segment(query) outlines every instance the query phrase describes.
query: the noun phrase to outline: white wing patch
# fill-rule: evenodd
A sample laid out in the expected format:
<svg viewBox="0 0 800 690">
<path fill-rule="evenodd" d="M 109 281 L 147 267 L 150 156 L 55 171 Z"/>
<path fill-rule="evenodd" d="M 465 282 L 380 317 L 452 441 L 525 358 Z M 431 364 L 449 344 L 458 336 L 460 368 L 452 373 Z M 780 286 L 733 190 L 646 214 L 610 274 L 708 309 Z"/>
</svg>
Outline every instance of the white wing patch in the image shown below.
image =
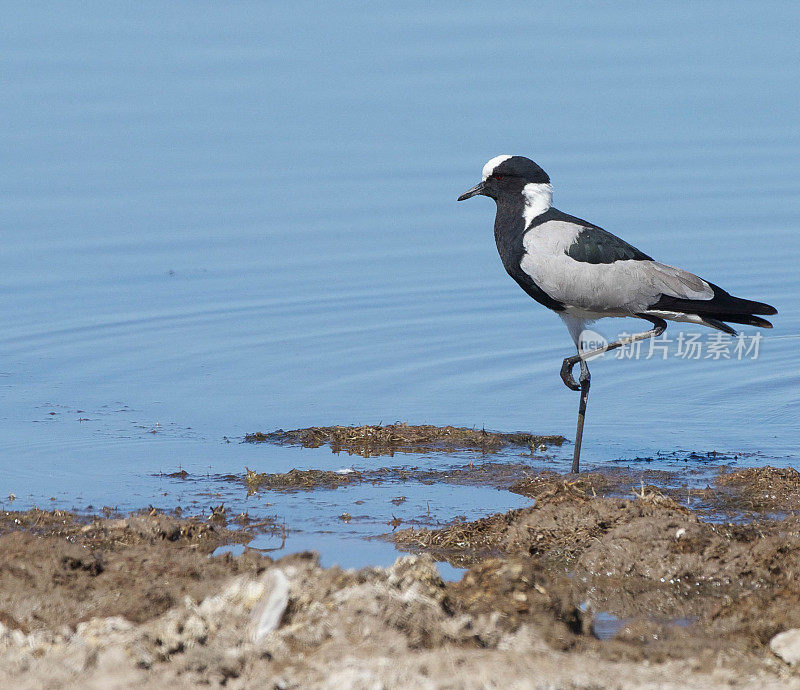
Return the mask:
<svg viewBox="0 0 800 690">
<path fill-rule="evenodd" d="M 496 167 L 506 160 L 510 159 L 513 156 L 504 154 L 496 156 L 488 161 L 484 166 L 482 172 L 482 180 L 484 181 L 488 179 L 491 175 Z"/>
<path fill-rule="evenodd" d="M 566 254 L 566 250 L 572 243 L 583 228 L 577 224 L 560 221 L 549 221 L 528 231 L 523 238 L 525 252 L 520 263 L 521 268 L 551 297 L 569 306 L 587 312 L 611 315 L 643 312 L 663 294 L 684 299 L 703 300 L 713 298 L 713 291 L 707 283 L 698 277 L 681 269 L 653 261 L 625 260 L 602 264 L 593 264 L 576 261 Z"/>
</svg>

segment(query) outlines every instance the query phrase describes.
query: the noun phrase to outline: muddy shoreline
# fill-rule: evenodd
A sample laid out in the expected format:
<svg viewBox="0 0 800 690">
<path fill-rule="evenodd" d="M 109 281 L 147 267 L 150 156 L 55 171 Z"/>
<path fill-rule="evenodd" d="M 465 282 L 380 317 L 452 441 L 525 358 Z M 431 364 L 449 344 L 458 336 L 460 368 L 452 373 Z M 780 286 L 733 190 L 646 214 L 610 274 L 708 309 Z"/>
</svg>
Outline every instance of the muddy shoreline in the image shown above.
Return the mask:
<svg viewBox="0 0 800 690">
<path fill-rule="evenodd" d="M 286 431 L 260 432 L 247 434 L 243 440 L 247 443 L 273 443 L 315 448 L 326 445 L 335 453 L 344 452 L 364 458 L 406 452 L 435 452 L 461 450 L 473 450 L 491 453 L 510 446 L 530 449 L 545 448 L 549 445 L 561 446 L 566 440 L 562 435 L 539 435 L 526 432 L 505 433 L 471 428 L 449 426 L 415 425 L 398 422 L 394 424 L 382 425 L 313 427 Z"/>
<path fill-rule="evenodd" d="M 399 528 L 385 536 L 406 553 L 390 568 L 324 569 L 310 552 L 274 559 L 246 545 L 255 530 L 275 528 L 218 510 L 192 519 L 149 510 L 130 516 L 83 516 L 61 511 L 3 511 L 0 520 L 0 663 L 17 687 L 112 685 L 120 687 L 213 685 L 287 687 L 587 687 L 800 687 L 799 672 L 770 648 L 777 635 L 800 626 L 800 476 L 795 470 L 766 468 L 720 472 L 714 484 L 687 498 L 667 475 L 617 472 L 576 476 L 542 472 L 488 474 L 477 466 L 460 468 L 456 481 L 495 481 L 532 500 L 529 507 L 434 528 Z M 436 559 L 469 568 L 459 582 L 443 582 L 435 566 Z M 295 476 L 287 487 L 274 477 L 256 490 L 313 490 Z M 210 555 L 223 544 L 244 544 L 242 555 Z"/>
</svg>

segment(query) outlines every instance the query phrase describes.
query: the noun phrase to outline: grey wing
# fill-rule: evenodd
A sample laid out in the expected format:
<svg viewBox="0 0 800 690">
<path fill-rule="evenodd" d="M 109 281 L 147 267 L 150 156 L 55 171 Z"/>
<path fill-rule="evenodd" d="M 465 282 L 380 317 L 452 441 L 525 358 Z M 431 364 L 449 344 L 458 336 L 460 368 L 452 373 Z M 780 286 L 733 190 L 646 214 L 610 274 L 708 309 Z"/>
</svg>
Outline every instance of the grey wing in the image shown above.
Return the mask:
<svg viewBox="0 0 800 690">
<path fill-rule="evenodd" d="M 612 315 L 627 315 L 645 312 L 652 308 L 666 310 L 661 298 L 695 302 L 712 300 L 715 294 L 712 285 L 690 272 L 658 262 L 620 238 L 590 223 L 559 212 L 558 217 L 531 228 L 523 238 L 525 253 L 522 258 L 521 267 L 546 294 L 566 307 L 573 307 L 590 312 Z"/>
<path fill-rule="evenodd" d="M 563 225 L 558 226 L 565 241 L 562 259 L 551 256 L 550 260 L 536 262 L 542 288 L 566 305 L 603 313 L 651 314 L 674 320 L 698 323 L 734 333 L 724 322 L 740 323 L 771 328 L 770 322 L 756 316 L 776 314 L 775 308 L 768 304 L 734 297 L 718 286 L 682 269 L 658 262 L 615 235 L 580 219 L 560 214 Z"/>
<path fill-rule="evenodd" d="M 575 224 L 560 226 L 552 224 L 549 237 L 560 230 L 564 241 L 562 253 L 548 256 L 535 250 L 536 239 L 532 237 L 530 261 L 535 264 L 538 281 L 548 293 L 565 304 L 588 310 L 609 313 L 635 313 L 645 311 L 664 295 L 676 298 L 691 300 L 711 299 L 714 293 L 707 282 L 684 270 L 658 262 L 620 238 L 598 227 L 587 224 L 575 232 Z"/>
</svg>

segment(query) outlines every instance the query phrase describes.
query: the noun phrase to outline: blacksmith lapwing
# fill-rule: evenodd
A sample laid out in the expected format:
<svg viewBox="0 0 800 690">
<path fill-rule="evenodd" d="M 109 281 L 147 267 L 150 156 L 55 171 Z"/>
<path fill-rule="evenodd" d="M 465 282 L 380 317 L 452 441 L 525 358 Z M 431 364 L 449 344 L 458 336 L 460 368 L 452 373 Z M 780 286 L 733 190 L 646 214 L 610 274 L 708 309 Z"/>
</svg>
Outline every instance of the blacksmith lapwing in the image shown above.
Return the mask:
<svg viewBox="0 0 800 690">
<path fill-rule="evenodd" d="M 704 325 L 735 336 L 735 331 L 724 322 L 771 328 L 770 322 L 755 315 L 774 315 L 777 309 L 767 304 L 734 297 L 718 286 L 681 269 L 660 263 L 618 237 L 591 223 L 559 211 L 552 206 L 552 189 L 548 174 L 532 160 L 521 156 L 499 155 L 488 161 L 482 170 L 482 181 L 459 197 L 459 202 L 479 194 L 495 199 L 497 208 L 494 229 L 496 244 L 505 269 L 524 291 L 538 302 L 559 314 L 576 344 L 578 354 L 564 359 L 560 377 L 570 389 L 581 392 L 572 469 L 577 474 L 590 379 L 586 359 L 637 341 L 660 335 L 667 327 L 665 319 Z M 580 336 L 588 324 L 603 317 L 635 317 L 649 321 L 654 328 L 585 352 L 581 351 Z M 572 369 L 580 361 L 579 385 L 573 378 Z"/>
</svg>

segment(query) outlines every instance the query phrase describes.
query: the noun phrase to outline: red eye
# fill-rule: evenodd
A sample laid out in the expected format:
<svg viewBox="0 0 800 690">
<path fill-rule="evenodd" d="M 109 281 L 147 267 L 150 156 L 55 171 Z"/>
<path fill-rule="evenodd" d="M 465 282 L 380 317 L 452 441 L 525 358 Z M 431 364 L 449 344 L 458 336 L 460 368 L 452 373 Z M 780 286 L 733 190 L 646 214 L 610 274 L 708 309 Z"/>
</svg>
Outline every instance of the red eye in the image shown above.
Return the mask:
<svg viewBox="0 0 800 690">
<path fill-rule="evenodd" d="M 494 176 L 496 180 L 503 180 L 504 176 L 505 175 L 496 174 Z"/>
</svg>

